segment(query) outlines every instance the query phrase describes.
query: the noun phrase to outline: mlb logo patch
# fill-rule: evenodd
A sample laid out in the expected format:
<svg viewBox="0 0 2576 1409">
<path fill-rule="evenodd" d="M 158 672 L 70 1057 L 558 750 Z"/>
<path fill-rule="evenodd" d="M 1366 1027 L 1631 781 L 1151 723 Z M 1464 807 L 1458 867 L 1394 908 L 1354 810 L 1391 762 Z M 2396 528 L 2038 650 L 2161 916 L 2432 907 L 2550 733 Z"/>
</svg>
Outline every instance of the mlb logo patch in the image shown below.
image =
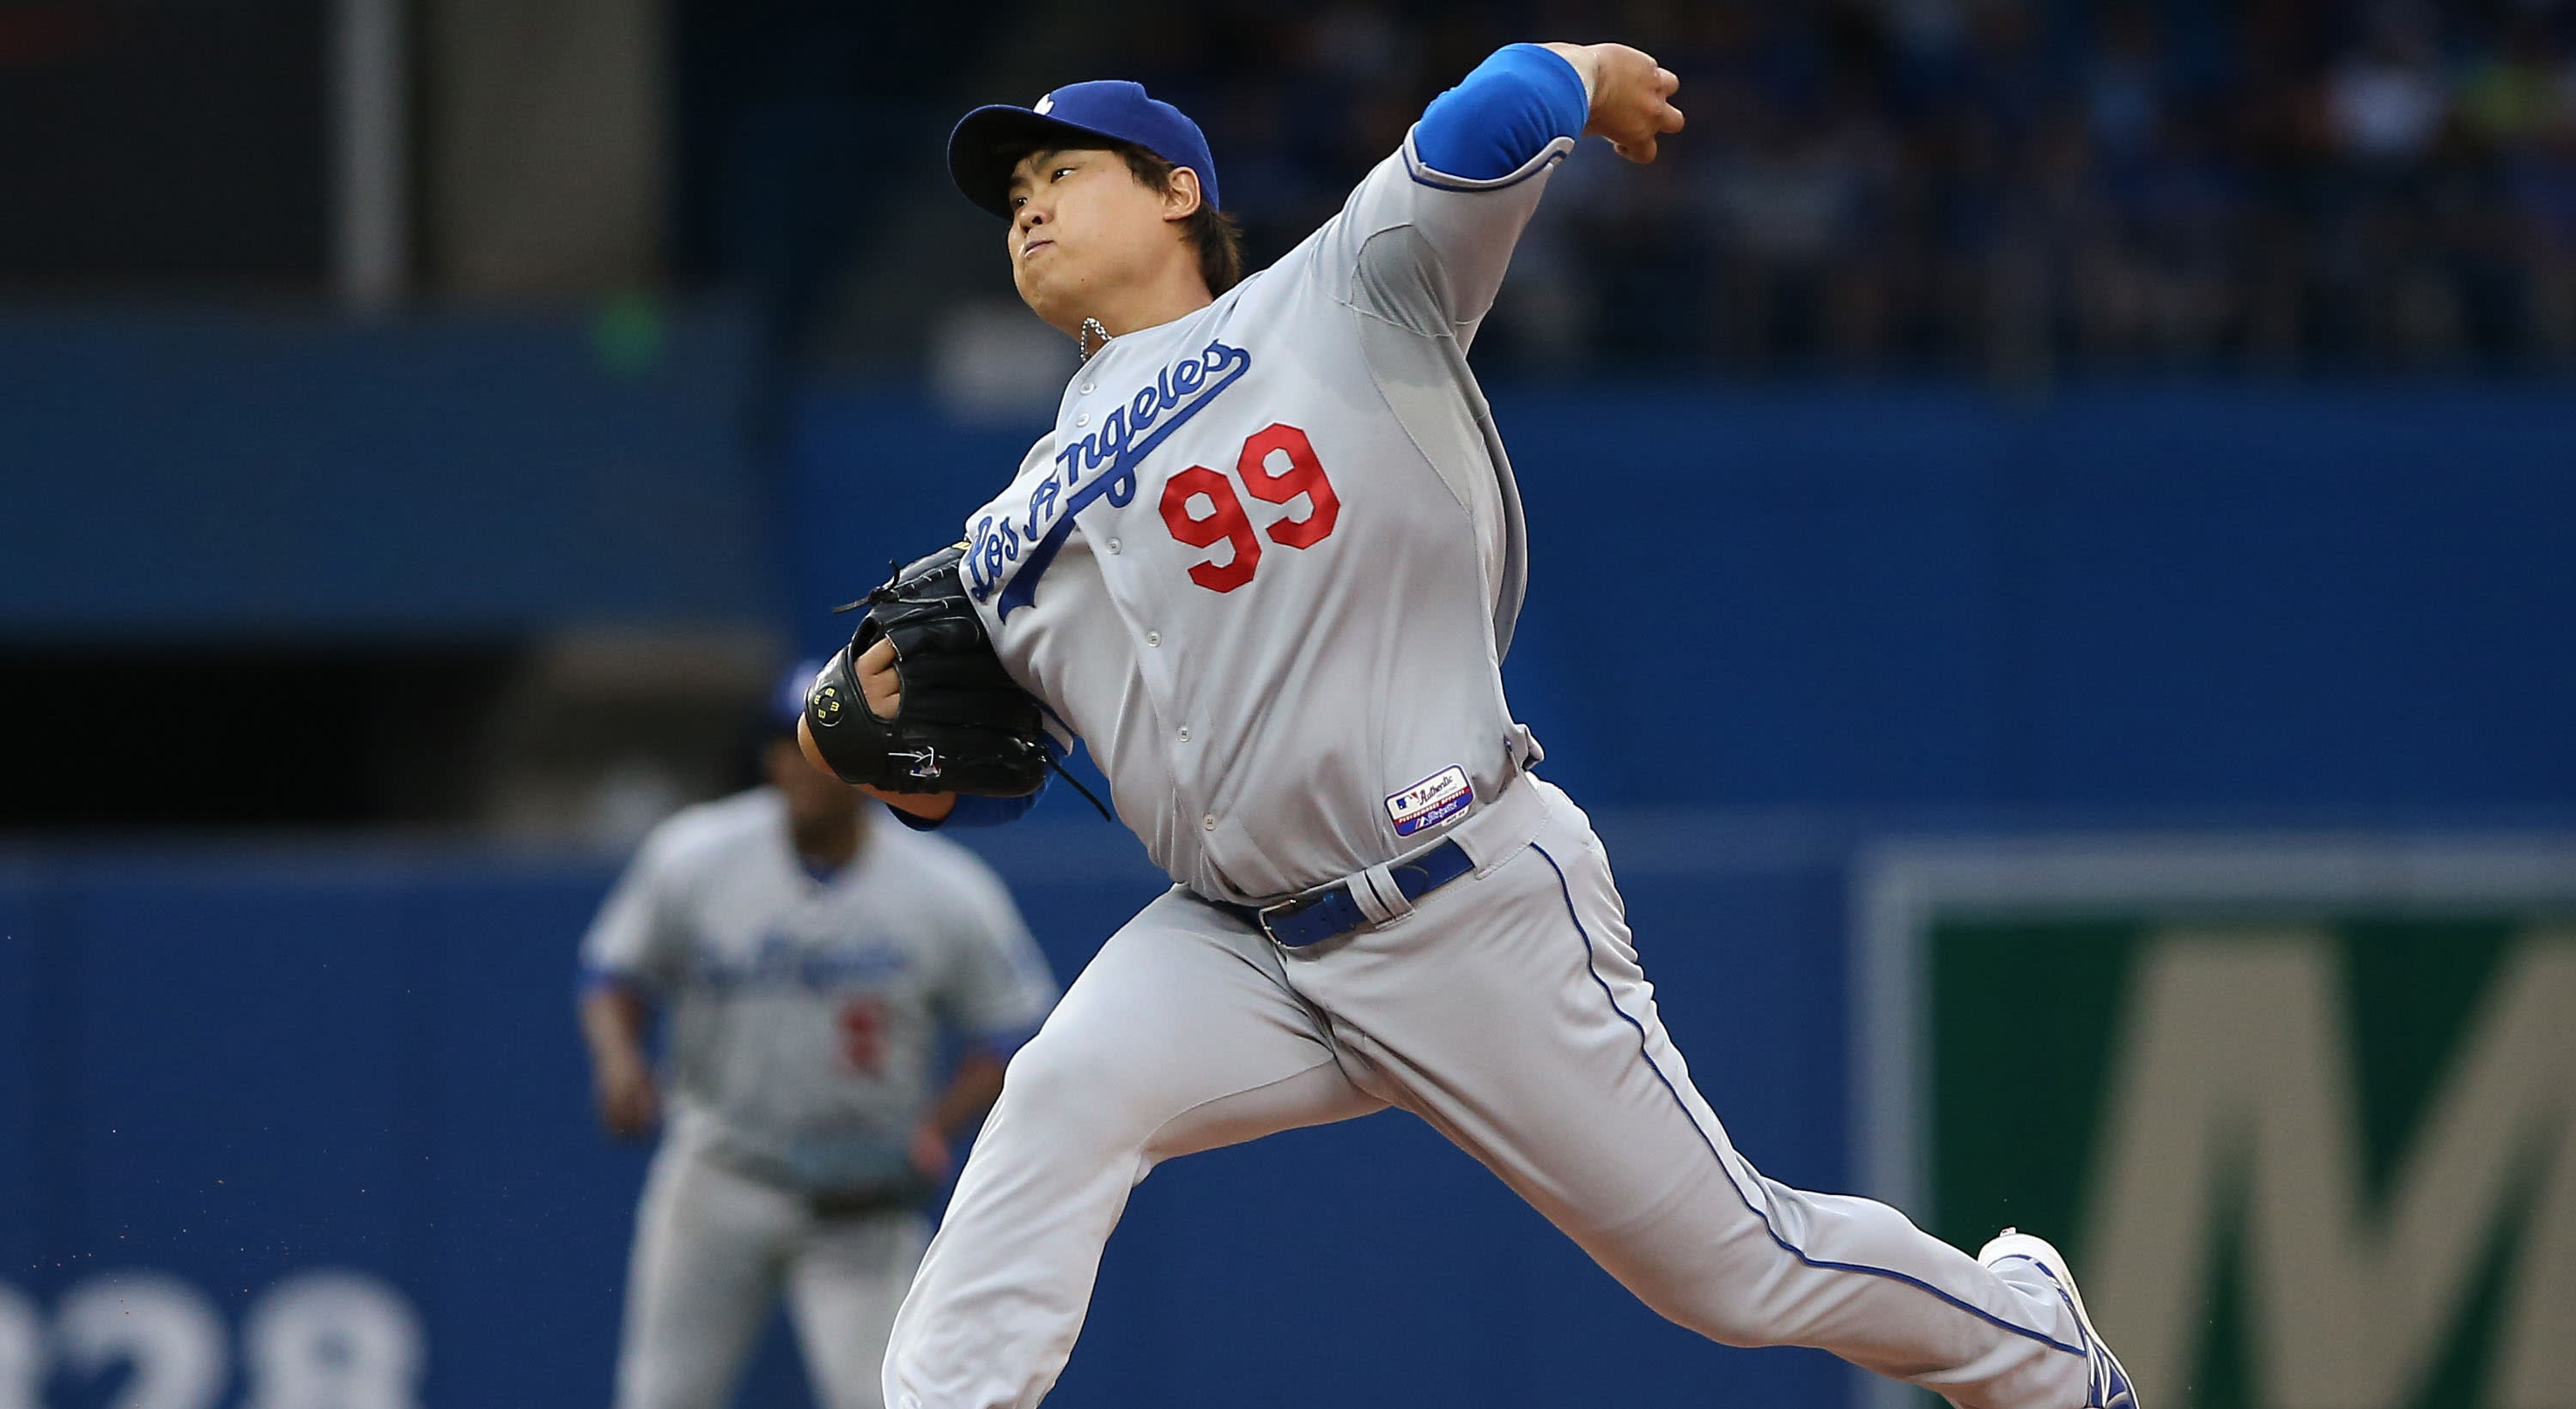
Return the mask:
<svg viewBox="0 0 2576 1409">
<path fill-rule="evenodd" d="M 1454 765 L 1384 799 L 1395 833 L 1400 837 L 1408 837 L 1453 818 L 1471 806 L 1474 801 L 1472 786 L 1462 767 Z"/>
</svg>

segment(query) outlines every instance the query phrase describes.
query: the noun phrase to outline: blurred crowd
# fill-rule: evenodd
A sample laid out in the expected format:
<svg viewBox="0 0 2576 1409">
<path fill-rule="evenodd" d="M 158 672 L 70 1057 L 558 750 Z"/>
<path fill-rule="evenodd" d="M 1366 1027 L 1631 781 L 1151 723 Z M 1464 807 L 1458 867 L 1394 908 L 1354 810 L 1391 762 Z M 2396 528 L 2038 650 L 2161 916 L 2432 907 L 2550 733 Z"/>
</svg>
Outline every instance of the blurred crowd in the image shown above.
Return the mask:
<svg viewBox="0 0 2576 1409">
<path fill-rule="evenodd" d="M 1480 358 L 1556 368 L 1660 360 L 1741 373 L 1931 371 L 2043 379 L 2062 370 L 2536 371 L 2576 366 L 2576 2 L 2472 0 L 2438 6 L 2394 0 L 2150 0 L 2104 5 L 2003 0 L 1647 0 L 1627 6 L 1434 4 L 1405 0 L 1157 0 L 1135 15 L 1125 67 L 1208 127 L 1229 202 L 1264 260 L 1312 230 L 1433 96 L 1498 44 L 1523 37 L 1619 38 L 1648 49 L 1679 75 L 1690 128 L 1652 169 L 1630 173 L 1596 140 L 1566 168 L 1524 244 Z"/>
</svg>

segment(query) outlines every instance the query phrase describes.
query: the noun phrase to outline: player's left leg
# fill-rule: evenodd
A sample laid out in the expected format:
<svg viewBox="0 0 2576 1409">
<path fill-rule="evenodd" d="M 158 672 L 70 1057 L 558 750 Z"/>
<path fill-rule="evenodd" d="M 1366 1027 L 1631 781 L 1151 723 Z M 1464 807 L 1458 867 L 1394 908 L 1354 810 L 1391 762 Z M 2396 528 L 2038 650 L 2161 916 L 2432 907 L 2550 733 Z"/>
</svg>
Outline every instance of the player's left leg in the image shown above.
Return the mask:
<svg viewBox="0 0 2576 1409">
<path fill-rule="evenodd" d="M 885 1213 L 816 1219 L 802 1238 L 787 1275 L 787 1301 L 808 1372 L 824 1409 L 882 1409 L 881 1371 L 894 1319 L 929 1239 L 928 1222 L 919 1212 L 900 1210 Z"/>
<path fill-rule="evenodd" d="M 1729 1345 L 1809 1345 L 1945 1394 L 1964 1409 L 2074 1409 L 2088 1400 L 2084 1335 L 2044 1277 L 1985 1267 L 1880 1203 L 1795 1190 L 1761 1176 L 1734 1148 L 1663 1030 L 1600 845 L 1577 807 L 1534 779 L 1552 813 L 1537 842 L 1484 875 L 1444 886 L 1398 923 L 1289 955 L 1288 981 L 1325 1012 L 1363 1087 L 1420 1115 L 1493 1170 L 1641 1298 L 1668 1317 Z"/>
</svg>

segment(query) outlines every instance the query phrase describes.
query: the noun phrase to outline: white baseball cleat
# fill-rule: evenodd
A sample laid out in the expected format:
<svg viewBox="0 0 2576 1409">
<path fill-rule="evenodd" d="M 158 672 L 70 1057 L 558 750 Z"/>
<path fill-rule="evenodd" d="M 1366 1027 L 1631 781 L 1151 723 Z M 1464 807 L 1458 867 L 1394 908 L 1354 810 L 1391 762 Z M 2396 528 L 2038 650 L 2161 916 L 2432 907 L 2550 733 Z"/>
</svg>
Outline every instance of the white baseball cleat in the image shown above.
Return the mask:
<svg viewBox="0 0 2576 1409">
<path fill-rule="evenodd" d="M 1978 1262 L 1991 1268 L 2005 1261 L 2028 1261 L 2050 1279 L 2073 1314 L 2083 1335 L 2088 1361 L 2088 1389 L 2083 1409 L 2137 1409 L 2137 1397 L 2125 1370 L 2095 1330 L 2062 1255 L 2053 1245 L 2041 1238 L 2006 1228 L 1979 1251 Z"/>
</svg>

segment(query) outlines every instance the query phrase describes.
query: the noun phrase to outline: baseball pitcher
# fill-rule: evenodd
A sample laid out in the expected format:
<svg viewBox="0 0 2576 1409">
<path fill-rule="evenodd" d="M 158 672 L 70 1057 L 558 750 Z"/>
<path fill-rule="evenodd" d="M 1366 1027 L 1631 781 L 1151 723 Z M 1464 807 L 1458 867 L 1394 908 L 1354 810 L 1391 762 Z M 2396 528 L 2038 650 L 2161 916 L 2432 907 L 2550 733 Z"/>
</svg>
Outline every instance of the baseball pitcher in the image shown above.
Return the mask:
<svg viewBox="0 0 2576 1409">
<path fill-rule="evenodd" d="M 972 825 L 1014 816 L 1075 737 L 1089 744 L 1121 816 L 1178 884 L 1109 939 L 1031 1044 L 1020 1051 L 894 1329 L 883 1385 L 894 1409 L 1028 1409 L 1056 1382 L 1082 1324 L 1100 1253 L 1133 1187 L 1163 1159 L 1394 1106 L 1419 1116 L 1478 1159 L 1659 1312 L 1726 1344 L 1815 1346 L 1977 1409 L 2134 1409 L 2134 1396 L 2048 1243 L 2009 1231 L 1971 1258 L 1876 1202 L 1796 1190 L 1763 1177 L 1732 1144 L 1661 1024 L 1601 843 L 1569 797 L 1531 771 L 1543 755 L 1506 703 L 1499 670 L 1524 593 L 1524 520 L 1509 460 L 1465 358 L 1552 169 L 1587 132 L 1643 163 L 1682 125 L 1674 74 L 1620 45 L 1510 45 L 1440 96 L 1331 220 L 1272 267 L 1245 278 L 1199 128 L 1131 82 L 1076 82 L 1027 107 L 981 107 L 954 129 L 949 165 L 964 194 L 1003 222 L 1013 283 L 1034 312 L 1082 346 L 1055 420 L 1002 493 L 964 519 L 964 542 L 897 573 L 809 693 L 803 741 L 816 763 L 873 788 L 921 824 Z"/>
<path fill-rule="evenodd" d="M 642 1046 L 649 1014 L 659 1008 L 666 1026 L 670 1116 L 638 1209 L 615 1397 L 620 1409 L 709 1409 L 725 1402 L 783 1287 L 817 1398 L 831 1409 L 875 1409 L 887 1333 L 928 1234 L 921 1206 L 948 1172 L 950 1136 L 980 1116 L 1001 1086 L 1003 1059 L 1043 1018 L 1056 995 L 1052 978 L 998 879 L 955 844 L 870 820 L 879 810 L 851 788 L 805 766 L 792 739 L 811 665 L 792 673 L 762 756 L 770 785 L 677 813 L 649 835 L 583 941 L 582 1027 L 592 1054 L 601 1120 L 616 1135 L 639 1136 L 656 1123 L 659 1091 Z M 943 1028 L 964 1043 L 954 1074 L 933 1098 L 934 1058 Z"/>
</svg>

